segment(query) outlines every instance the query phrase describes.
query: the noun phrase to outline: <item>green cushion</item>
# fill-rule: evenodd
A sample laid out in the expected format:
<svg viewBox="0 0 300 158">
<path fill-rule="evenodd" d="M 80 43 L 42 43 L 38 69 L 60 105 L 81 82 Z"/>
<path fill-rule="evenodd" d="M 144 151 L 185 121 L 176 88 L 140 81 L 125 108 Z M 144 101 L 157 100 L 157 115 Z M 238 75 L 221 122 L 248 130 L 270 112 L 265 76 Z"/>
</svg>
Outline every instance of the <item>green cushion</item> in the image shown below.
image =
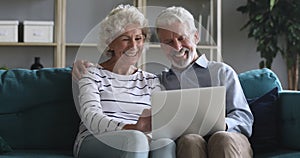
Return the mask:
<svg viewBox="0 0 300 158">
<path fill-rule="evenodd" d="M 15 151 L 11 152 L 0 155 L 0 158 L 73 158 L 73 156 L 72 151 L 68 150 L 69 151 L 62 151 L 44 150 L 13 150 Z"/>
<path fill-rule="evenodd" d="M 254 154 L 254 158 L 299 158 L 300 156 L 300 151 L 287 149 L 278 149 L 280 150 L 276 150 L 264 153 L 258 154 Z"/>
<path fill-rule="evenodd" d="M 73 94 L 63 96 L 69 92 L 72 92 L 71 85 L 71 79 L 70 68 L 66 68 L 62 69 L 58 68 L 49 68 L 36 71 L 37 70 L 19 69 L 14 69 L 6 71 L 0 71 L 1 78 L 0 83 L 0 90 L 1 94 L 0 98 L 2 107 L 3 105 L 6 108 L 0 108 L 0 113 L 12 113 L 26 110 L 32 108 L 37 105 L 53 101 L 69 99 Z"/>
<path fill-rule="evenodd" d="M 282 145 L 289 148 L 293 149 L 297 149 L 300 150 L 300 104 L 299 106 L 300 100 L 300 91 L 288 91 L 284 90 L 279 94 L 280 96 L 280 100 L 279 98 L 280 104 L 279 109 L 281 121 L 280 123 L 281 127 L 280 126 L 281 133 Z"/>
<path fill-rule="evenodd" d="M 72 150 L 75 137 L 78 130 L 79 118 L 73 100 L 72 90 L 71 69 L 69 68 L 47 68 L 39 70 L 15 69 L 4 71 L 0 71 L 0 100 L 1 104 L 0 113 L 0 132 L 3 137 L 13 149 L 47 149 L 68 150 Z"/>
<path fill-rule="evenodd" d="M 281 91 L 282 89 L 282 87 L 280 81 L 275 73 L 269 69 L 265 68 L 261 69 L 257 69 L 244 72 L 239 74 L 238 76 L 242 87 L 245 94 L 246 98 L 255 98 L 259 97 L 273 89 L 273 88 L 278 87 L 278 90 Z"/>
</svg>

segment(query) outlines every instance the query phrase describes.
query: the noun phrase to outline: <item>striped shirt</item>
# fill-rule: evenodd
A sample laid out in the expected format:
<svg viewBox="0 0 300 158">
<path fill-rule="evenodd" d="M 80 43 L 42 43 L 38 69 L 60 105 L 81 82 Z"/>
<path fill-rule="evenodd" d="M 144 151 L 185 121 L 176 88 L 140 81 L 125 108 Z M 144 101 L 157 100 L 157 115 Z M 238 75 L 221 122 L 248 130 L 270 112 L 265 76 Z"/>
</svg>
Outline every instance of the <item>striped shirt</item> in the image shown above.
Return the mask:
<svg viewBox="0 0 300 158">
<path fill-rule="evenodd" d="M 80 109 L 79 113 L 82 121 L 79 128 L 79 132 L 74 146 L 77 151 L 83 139 L 90 134 L 99 135 L 106 132 L 112 131 L 121 130 L 125 124 L 135 124 L 144 109 L 151 107 L 151 93 L 160 89 L 159 79 L 153 74 L 140 70 L 131 75 L 120 75 L 104 69 L 101 67 L 89 67 L 88 72 L 78 81 L 79 91 L 79 97 L 78 95 Z"/>
</svg>

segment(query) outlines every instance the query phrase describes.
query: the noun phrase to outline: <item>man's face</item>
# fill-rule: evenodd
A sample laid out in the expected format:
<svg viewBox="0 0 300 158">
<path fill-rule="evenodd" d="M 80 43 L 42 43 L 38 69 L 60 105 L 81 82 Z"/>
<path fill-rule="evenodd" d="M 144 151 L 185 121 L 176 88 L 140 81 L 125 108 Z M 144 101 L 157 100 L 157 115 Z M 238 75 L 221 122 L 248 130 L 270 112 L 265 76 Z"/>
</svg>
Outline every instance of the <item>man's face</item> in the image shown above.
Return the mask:
<svg viewBox="0 0 300 158">
<path fill-rule="evenodd" d="M 171 25 L 163 28 L 159 28 L 157 31 L 159 39 L 161 44 L 161 48 L 163 49 L 165 54 L 175 68 L 182 69 L 186 68 L 189 65 L 198 58 L 198 55 L 196 51 L 196 43 L 197 43 L 199 39 L 198 37 L 198 33 L 196 32 L 192 34 L 187 31 L 187 26 L 181 23 L 175 23 Z"/>
</svg>

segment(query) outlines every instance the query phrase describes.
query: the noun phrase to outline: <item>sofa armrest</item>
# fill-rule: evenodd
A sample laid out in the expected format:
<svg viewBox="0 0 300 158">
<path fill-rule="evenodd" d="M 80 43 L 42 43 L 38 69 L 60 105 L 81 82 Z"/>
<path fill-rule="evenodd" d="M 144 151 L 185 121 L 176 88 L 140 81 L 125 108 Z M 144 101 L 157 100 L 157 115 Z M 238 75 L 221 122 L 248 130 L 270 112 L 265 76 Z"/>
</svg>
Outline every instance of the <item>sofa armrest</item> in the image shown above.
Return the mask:
<svg viewBox="0 0 300 158">
<path fill-rule="evenodd" d="M 279 124 L 280 124 L 281 137 L 282 145 L 286 147 L 296 149 L 300 149 L 300 91 L 292 91 L 284 90 L 279 92 L 279 112 L 280 120 Z"/>
</svg>

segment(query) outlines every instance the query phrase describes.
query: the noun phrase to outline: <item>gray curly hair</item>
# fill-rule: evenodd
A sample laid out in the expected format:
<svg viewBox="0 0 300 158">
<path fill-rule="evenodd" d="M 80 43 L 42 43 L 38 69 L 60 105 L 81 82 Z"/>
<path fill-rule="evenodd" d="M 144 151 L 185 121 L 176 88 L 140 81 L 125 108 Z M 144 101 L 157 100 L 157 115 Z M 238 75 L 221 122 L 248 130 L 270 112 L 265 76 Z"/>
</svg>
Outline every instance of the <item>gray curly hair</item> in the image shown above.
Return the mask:
<svg viewBox="0 0 300 158">
<path fill-rule="evenodd" d="M 125 33 L 125 29 L 127 25 L 132 24 L 136 24 L 142 29 L 142 33 L 146 38 L 145 37 L 145 42 L 149 41 L 150 37 L 150 31 L 148 27 L 148 22 L 144 15 L 135 7 L 130 5 L 126 5 L 120 4 L 109 13 L 106 17 L 100 24 L 98 49 L 102 54 L 102 52 L 107 53 L 108 49 L 108 46 L 112 41 L 123 33 Z"/>
<path fill-rule="evenodd" d="M 197 29 L 194 22 L 195 22 L 193 15 L 188 11 L 182 7 L 180 7 L 172 6 L 162 11 L 159 15 L 156 20 L 156 25 L 157 29 L 161 28 L 169 30 L 168 26 L 171 26 L 173 23 L 178 22 L 185 24 L 188 28 L 189 33 L 193 33 L 198 30 Z"/>
</svg>

